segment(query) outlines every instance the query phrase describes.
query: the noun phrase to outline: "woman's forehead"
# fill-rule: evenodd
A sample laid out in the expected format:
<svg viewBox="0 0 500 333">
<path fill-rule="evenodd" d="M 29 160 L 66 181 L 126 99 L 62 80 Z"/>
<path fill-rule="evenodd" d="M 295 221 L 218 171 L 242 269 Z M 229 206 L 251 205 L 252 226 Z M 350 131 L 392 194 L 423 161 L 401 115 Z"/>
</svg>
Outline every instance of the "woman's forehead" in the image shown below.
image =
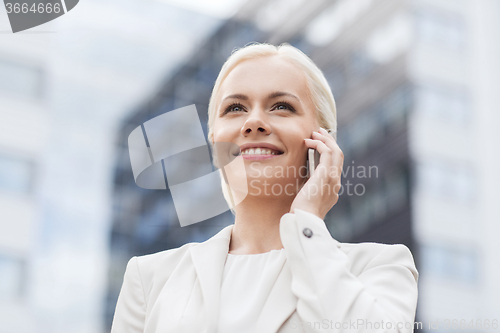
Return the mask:
<svg viewBox="0 0 500 333">
<path fill-rule="evenodd" d="M 287 60 L 276 56 L 270 57 L 261 57 L 244 60 L 233 68 L 221 85 L 221 94 L 218 95 L 222 98 L 226 95 L 246 92 L 249 93 L 265 93 L 271 90 L 276 91 L 283 91 L 306 96 L 306 77 L 302 70 Z"/>
</svg>

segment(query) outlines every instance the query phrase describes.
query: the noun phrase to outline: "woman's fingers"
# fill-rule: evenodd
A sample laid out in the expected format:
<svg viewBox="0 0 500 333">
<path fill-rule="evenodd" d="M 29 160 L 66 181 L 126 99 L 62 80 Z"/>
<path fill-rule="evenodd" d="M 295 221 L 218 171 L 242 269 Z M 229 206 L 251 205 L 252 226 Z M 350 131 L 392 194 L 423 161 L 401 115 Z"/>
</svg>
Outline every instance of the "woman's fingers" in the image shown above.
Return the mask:
<svg viewBox="0 0 500 333">
<path fill-rule="evenodd" d="M 315 139 L 305 139 L 306 146 L 308 146 L 308 148 L 312 148 L 317 150 L 320 154 L 320 163 L 323 162 L 327 165 L 331 165 L 332 161 L 333 161 L 331 149 L 321 140 Z"/>
<path fill-rule="evenodd" d="M 317 150 L 320 154 L 320 162 L 316 169 L 319 171 L 314 173 L 313 177 L 309 178 L 293 201 L 291 208 L 292 213 L 296 207 L 307 211 L 312 212 L 323 219 L 327 212 L 335 205 L 338 200 L 338 193 L 341 186 L 340 183 L 343 160 L 343 154 L 333 138 L 327 133 L 326 135 L 318 132 L 313 132 L 312 139 L 304 139 L 306 147 Z"/>
<path fill-rule="evenodd" d="M 343 158 L 343 153 L 337 143 L 335 139 L 324 129 L 320 127 L 320 131 L 315 133 L 319 133 L 325 140 L 324 142 L 333 150 L 331 151 L 338 152 Z"/>
<path fill-rule="evenodd" d="M 327 132 L 324 128 L 320 127 L 320 130 L 318 132 L 326 137 L 328 142 L 332 143 L 334 147 L 335 146 L 338 146 L 335 140 L 331 134 Z"/>
<path fill-rule="evenodd" d="M 322 141 L 331 151 L 332 158 L 333 164 L 342 168 L 343 164 L 344 157 L 343 153 L 334 139 L 325 130 L 326 134 L 327 135 L 317 132 L 313 132 L 313 137 L 314 139 Z"/>
</svg>

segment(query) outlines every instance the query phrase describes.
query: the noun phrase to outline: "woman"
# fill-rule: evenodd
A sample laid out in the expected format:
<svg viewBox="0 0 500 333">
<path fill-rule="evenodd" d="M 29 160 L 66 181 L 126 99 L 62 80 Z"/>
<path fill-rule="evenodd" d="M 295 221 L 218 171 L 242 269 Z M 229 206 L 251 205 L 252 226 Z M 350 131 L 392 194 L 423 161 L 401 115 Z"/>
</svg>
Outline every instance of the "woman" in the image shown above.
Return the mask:
<svg viewBox="0 0 500 333">
<path fill-rule="evenodd" d="M 330 235 L 323 220 L 326 214 L 337 203 L 344 155 L 325 127 L 336 133 L 336 113 L 333 95 L 322 73 L 306 55 L 290 45 L 253 44 L 235 51 L 225 63 L 215 83 L 209 106 L 209 143 L 229 142 L 240 146 L 245 169 L 234 171 L 229 185 L 222 181 L 225 197 L 235 216 L 235 222 L 205 242 L 186 244 L 182 247 L 131 259 L 128 263 L 113 322 L 112 333 L 165 332 L 259 332 L 338 332 L 343 331 L 412 332 L 417 300 L 417 273 L 411 253 L 406 246 L 371 243 L 352 244 L 339 242 Z M 309 147 L 320 152 L 320 162 L 310 179 L 303 172 Z M 245 173 L 246 184 L 233 182 Z"/>
</svg>

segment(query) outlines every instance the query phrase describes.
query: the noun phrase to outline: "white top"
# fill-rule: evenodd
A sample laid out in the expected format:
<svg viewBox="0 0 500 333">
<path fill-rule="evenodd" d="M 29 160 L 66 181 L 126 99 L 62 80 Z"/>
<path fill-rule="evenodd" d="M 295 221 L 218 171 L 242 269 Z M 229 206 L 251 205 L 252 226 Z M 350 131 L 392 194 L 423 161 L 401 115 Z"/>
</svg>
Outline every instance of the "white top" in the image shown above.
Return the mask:
<svg viewBox="0 0 500 333">
<path fill-rule="evenodd" d="M 284 249 L 279 249 L 264 253 L 243 255 L 236 255 L 228 253 L 223 271 L 220 298 L 220 306 L 217 333 L 246 333 L 255 332 L 255 325 L 262 310 L 266 299 L 270 292 L 286 260 Z"/>
</svg>

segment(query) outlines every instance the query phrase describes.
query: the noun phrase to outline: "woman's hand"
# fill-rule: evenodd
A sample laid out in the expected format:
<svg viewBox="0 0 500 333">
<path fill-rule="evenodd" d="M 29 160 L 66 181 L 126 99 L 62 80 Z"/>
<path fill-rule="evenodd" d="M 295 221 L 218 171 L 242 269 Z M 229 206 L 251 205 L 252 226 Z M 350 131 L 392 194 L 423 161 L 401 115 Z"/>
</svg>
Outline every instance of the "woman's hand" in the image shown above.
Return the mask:
<svg viewBox="0 0 500 333">
<path fill-rule="evenodd" d="M 315 149 L 320 153 L 320 162 L 315 170 L 314 175 L 308 179 L 295 198 L 291 206 L 290 212 L 294 214 L 294 209 L 300 209 L 314 214 L 323 219 L 331 208 L 337 203 L 341 186 L 341 179 L 344 157 L 343 153 L 331 135 L 324 129 L 320 127 L 320 132 L 313 132 L 313 139 L 304 139 L 307 147 Z"/>
</svg>

